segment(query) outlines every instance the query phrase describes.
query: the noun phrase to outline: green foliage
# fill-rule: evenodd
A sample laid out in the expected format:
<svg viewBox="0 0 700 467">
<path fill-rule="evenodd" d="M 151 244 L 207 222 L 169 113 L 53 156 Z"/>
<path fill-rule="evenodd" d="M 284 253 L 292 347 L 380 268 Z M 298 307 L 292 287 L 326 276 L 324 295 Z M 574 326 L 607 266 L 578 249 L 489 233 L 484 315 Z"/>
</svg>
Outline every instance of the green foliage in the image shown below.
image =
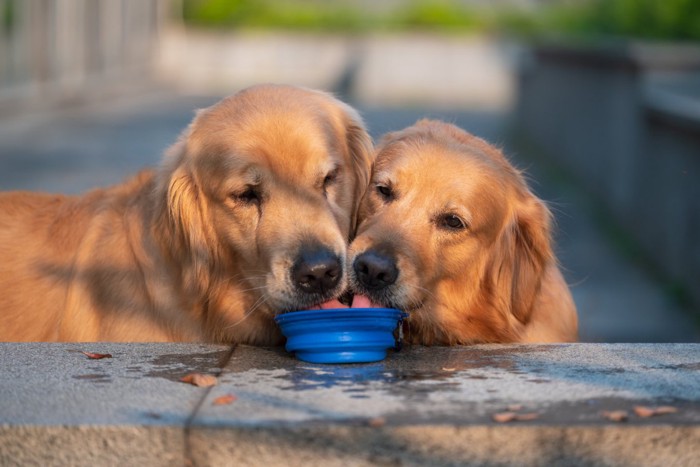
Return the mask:
<svg viewBox="0 0 700 467">
<path fill-rule="evenodd" d="M 539 23 L 535 29 L 538 33 L 545 32 L 553 32 L 582 37 L 610 36 L 668 40 L 700 40 L 700 0 L 588 0 L 588 1 L 551 7 L 543 11 Z"/>
<path fill-rule="evenodd" d="M 381 30 L 418 30 L 460 32 L 498 32 L 528 36 L 552 33 L 585 37 L 608 36 L 681 40 L 700 40 L 700 0 L 588 0 L 548 2 L 533 10 L 524 10 L 509 6 L 484 5 L 477 7 L 472 3 L 455 0 L 409 0 L 398 2 L 391 8 L 372 8 L 368 2 L 308 0 L 183 0 L 183 14 L 185 22 L 193 26 L 213 28 L 269 28 L 352 33 Z"/>
<path fill-rule="evenodd" d="M 351 1 L 276 0 L 184 0 L 183 15 L 186 23 L 197 27 L 229 28 L 233 27 L 248 28 L 269 28 L 345 32 L 362 32 L 376 30 L 458 30 L 467 31 L 484 28 L 485 18 L 453 0 L 410 0 L 391 10 L 364 8 Z"/>
<path fill-rule="evenodd" d="M 363 24 L 361 12 L 342 5 L 335 5 L 331 2 L 324 4 L 300 0 L 184 0 L 183 15 L 185 22 L 194 26 L 220 28 L 270 28 L 304 30 L 328 30 L 351 31 L 362 29 Z"/>
<path fill-rule="evenodd" d="M 13 2 L 5 0 L 6 1 L 0 1 L 0 22 L 1 26 L 0 28 L 4 31 L 9 31 L 12 29 L 14 22 L 14 17 L 15 15 Z"/>
<path fill-rule="evenodd" d="M 414 0 L 396 11 L 388 19 L 396 28 L 405 29 L 417 29 L 428 30 L 432 29 L 453 30 L 474 30 L 483 29 L 488 19 L 472 10 L 450 1 L 426 1 Z"/>
</svg>

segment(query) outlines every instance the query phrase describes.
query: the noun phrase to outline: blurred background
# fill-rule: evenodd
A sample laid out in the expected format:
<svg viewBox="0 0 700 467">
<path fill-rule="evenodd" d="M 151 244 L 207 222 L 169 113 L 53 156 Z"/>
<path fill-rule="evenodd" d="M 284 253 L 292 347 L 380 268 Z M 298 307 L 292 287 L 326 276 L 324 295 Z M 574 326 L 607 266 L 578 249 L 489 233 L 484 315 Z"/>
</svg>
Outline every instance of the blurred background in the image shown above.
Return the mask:
<svg viewBox="0 0 700 467">
<path fill-rule="evenodd" d="M 290 83 L 331 91 L 358 108 L 375 138 L 426 117 L 446 119 L 504 148 L 513 163 L 527 172 L 533 191 L 550 204 L 555 216 L 557 252 L 579 310 L 582 340 L 593 342 L 700 342 L 700 0 L 335 0 L 0 0 L 0 189 L 80 193 L 97 186 L 116 183 L 142 167 L 154 166 L 197 110 L 252 84 L 264 82 Z"/>
</svg>

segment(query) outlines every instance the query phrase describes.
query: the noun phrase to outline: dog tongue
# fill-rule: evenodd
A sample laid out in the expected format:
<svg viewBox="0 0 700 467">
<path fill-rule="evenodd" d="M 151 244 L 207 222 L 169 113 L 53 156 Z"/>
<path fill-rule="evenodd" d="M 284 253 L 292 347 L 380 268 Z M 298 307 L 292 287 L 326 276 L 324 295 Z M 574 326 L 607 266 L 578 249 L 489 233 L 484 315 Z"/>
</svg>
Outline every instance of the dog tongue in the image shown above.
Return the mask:
<svg viewBox="0 0 700 467">
<path fill-rule="evenodd" d="M 351 308 L 368 308 L 381 307 L 381 306 L 372 302 L 367 296 L 361 295 L 355 295 L 351 304 Z"/>
<path fill-rule="evenodd" d="M 380 307 L 382 306 L 372 302 L 367 296 L 361 295 L 354 295 L 351 306 L 349 307 L 341 302 L 337 299 L 333 299 L 326 302 L 321 303 L 311 308 L 317 310 L 322 309 L 349 308 L 371 308 Z"/>
<path fill-rule="evenodd" d="M 342 303 L 338 300 L 334 299 L 326 302 L 324 302 L 319 305 L 320 309 L 345 308 L 348 308 L 348 306 Z"/>
</svg>

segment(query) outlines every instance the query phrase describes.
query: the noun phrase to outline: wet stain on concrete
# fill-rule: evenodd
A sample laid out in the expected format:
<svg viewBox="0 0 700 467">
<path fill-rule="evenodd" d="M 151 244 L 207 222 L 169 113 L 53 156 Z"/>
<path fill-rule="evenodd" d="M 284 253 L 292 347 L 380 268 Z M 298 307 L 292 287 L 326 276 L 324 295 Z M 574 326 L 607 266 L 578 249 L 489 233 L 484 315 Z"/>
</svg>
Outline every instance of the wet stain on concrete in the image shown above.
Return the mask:
<svg viewBox="0 0 700 467">
<path fill-rule="evenodd" d="M 224 365 L 226 364 L 231 354 L 231 350 L 223 350 L 214 352 L 187 354 L 168 354 L 160 355 L 154 358 L 149 362 L 153 367 L 143 375 L 150 377 L 157 377 L 167 379 L 173 381 L 179 381 L 186 373 L 192 373 L 219 374 Z"/>
<path fill-rule="evenodd" d="M 148 411 L 144 413 L 144 415 L 147 419 L 154 420 L 159 420 L 163 418 L 164 417 L 160 414 L 156 412 L 152 411 Z"/>
<path fill-rule="evenodd" d="M 648 366 L 644 366 L 643 369 L 654 369 L 671 370 L 700 371 L 700 362 L 693 362 L 695 363 L 678 364 L 668 365 Z"/>
<path fill-rule="evenodd" d="M 587 368 L 584 370 L 580 370 L 579 373 L 593 374 L 602 375 L 611 375 L 627 373 L 627 369 L 616 367 L 618 368 L 599 368 L 593 367 L 595 368 Z"/>
<path fill-rule="evenodd" d="M 111 376 L 109 374 L 101 373 L 92 373 L 90 374 L 76 375 L 72 376 L 73 379 L 89 381 L 95 383 L 108 383 L 112 382 Z"/>
<path fill-rule="evenodd" d="M 467 348 L 459 352 L 439 347 L 429 348 L 420 347 L 413 349 L 409 347 L 400 352 L 391 352 L 386 360 L 377 363 L 341 365 L 315 365 L 298 362 L 291 370 L 273 377 L 289 383 L 280 385 L 281 390 L 302 391 L 322 388 L 339 387 L 351 397 L 356 398 L 371 390 L 381 389 L 411 400 L 422 400 L 439 391 L 461 391 L 465 380 L 500 379 L 488 374 L 493 369 L 499 369 L 513 375 L 531 376 L 530 382 L 537 384 L 551 382 L 542 375 L 546 371 L 536 362 L 528 362 L 520 357 L 527 354 L 556 351 L 560 346 L 554 345 L 537 346 L 509 347 L 491 349 L 479 348 Z M 274 367 L 290 370 L 288 358 L 282 354 L 284 364 L 280 364 L 278 353 L 269 363 Z"/>
<path fill-rule="evenodd" d="M 489 349 L 480 348 L 458 354 L 460 358 L 453 363 L 456 370 L 498 369 L 505 370 L 513 374 L 524 374 L 535 371 L 542 372 L 541 368 L 528 368 L 528 371 L 524 371 L 517 360 L 519 356 L 523 355 L 552 352 L 561 347 L 556 345 L 533 345 L 535 346 L 512 347 Z"/>
</svg>

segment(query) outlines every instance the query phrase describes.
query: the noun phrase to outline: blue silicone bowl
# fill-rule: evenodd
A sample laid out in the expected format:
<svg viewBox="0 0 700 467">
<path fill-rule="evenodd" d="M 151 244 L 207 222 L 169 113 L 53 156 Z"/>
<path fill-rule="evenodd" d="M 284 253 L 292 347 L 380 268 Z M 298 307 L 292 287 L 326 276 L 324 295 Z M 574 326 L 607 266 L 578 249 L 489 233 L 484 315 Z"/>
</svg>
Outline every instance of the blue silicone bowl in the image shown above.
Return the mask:
<svg viewBox="0 0 700 467">
<path fill-rule="evenodd" d="M 295 311 L 279 315 L 275 318 L 287 340 L 286 350 L 294 353 L 298 359 L 313 363 L 356 363 L 381 361 L 386 357 L 387 349 L 396 346 L 394 332 L 407 315 L 399 310 L 387 308 L 338 308 L 332 309 Z"/>
</svg>

